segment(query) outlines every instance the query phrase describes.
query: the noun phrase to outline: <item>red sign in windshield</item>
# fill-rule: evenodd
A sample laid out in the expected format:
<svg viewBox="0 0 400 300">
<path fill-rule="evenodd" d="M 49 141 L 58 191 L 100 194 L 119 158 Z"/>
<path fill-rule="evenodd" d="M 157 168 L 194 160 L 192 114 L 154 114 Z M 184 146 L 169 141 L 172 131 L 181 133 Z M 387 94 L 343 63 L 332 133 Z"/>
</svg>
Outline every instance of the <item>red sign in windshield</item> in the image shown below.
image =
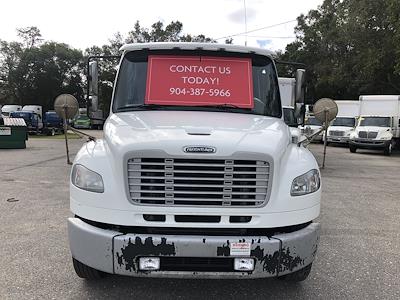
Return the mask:
<svg viewBox="0 0 400 300">
<path fill-rule="evenodd" d="M 165 56 L 149 55 L 148 66 L 147 81 L 145 103 L 150 104 L 195 106 L 202 105 L 214 105 L 229 104 L 244 108 L 253 108 L 253 89 L 251 59 L 241 58 L 221 58 L 217 57 L 183 56 Z"/>
</svg>

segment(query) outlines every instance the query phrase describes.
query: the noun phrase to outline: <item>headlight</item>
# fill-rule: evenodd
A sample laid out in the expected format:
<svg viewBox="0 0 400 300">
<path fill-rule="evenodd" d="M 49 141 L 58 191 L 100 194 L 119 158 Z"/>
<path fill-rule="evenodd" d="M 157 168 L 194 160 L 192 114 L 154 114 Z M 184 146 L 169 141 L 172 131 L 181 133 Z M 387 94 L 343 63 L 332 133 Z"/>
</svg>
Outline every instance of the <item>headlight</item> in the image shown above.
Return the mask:
<svg viewBox="0 0 400 300">
<path fill-rule="evenodd" d="M 313 169 L 308 172 L 302 175 L 295 178 L 292 183 L 291 190 L 291 196 L 299 196 L 315 192 L 316 191 L 320 188 L 320 179 L 318 170 L 314 169 Z"/>
<path fill-rule="evenodd" d="M 388 133 L 390 132 L 386 132 L 382 134 L 380 138 L 382 140 L 391 140 L 392 138 L 392 134 Z"/>
<path fill-rule="evenodd" d="M 90 170 L 82 165 L 78 164 L 76 164 L 73 168 L 71 178 L 72 184 L 81 189 L 93 192 L 102 193 L 104 192 L 104 186 L 102 178 L 99 174 L 95 172 Z"/>
</svg>

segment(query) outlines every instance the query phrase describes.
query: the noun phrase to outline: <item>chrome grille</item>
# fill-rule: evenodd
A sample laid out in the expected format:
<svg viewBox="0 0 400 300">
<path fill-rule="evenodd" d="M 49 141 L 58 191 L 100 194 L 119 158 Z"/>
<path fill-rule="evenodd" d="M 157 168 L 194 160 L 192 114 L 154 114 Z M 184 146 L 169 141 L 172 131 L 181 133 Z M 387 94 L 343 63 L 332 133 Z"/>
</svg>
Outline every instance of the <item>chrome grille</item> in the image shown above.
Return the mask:
<svg viewBox="0 0 400 300">
<path fill-rule="evenodd" d="M 143 158 L 133 158 L 128 160 L 128 186 L 131 200 L 138 204 L 156 205 L 209 206 L 259 206 L 264 204 L 266 200 L 269 181 L 270 165 L 267 161 L 244 160 L 202 159 Z"/>
<path fill-rule="evenodd" d="M 363 131 L 359 131 L 359 138 L 368 138 L 373 139 L 377 137 L 378 132 L 371 132 Z"/>
<path fill-rule="evenodd" d="M 333 136 L 337 136 L 341 137 L 344 136 L 344 131 L 335 131 L 333 130 L 329 132 L 329 135 Z"/>
</svg>

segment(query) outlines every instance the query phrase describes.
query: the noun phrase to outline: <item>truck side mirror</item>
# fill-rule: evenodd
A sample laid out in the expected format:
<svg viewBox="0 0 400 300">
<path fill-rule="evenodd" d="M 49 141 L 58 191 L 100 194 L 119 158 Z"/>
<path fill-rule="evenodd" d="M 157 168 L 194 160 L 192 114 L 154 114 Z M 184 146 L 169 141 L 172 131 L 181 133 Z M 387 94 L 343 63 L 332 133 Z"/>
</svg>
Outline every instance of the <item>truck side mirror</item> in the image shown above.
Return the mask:
<svg viewBox="0 0 400 300">
<path fill-rule="evenodd" d="M 298 69 L 297 68 L 295 77 L 296 81 L 295 94 L 295 99 L 296 103 L 304 103 L 304 96 L 305 74 L 305 70 L 303 69 Z"/>
<path fill-rule="evenodd" d="M 298 125 L 304 125 L 305 119 L 305 113 L 306 109 L 304 104 L 300 103 L 296 103 L 295 106 L 295 115 Z"/>
<path fill-rule="evenodd" d="M 93 96 L 90 97 L 91 101 L 90 109 L 93 113 L 93 111 L 97 111 L 98 109 L 98 96 L 93 95 Z"/>
<path fill-rule="evenodd" d="M 97 111 L 98 109 L 98 65 L 97 61 L 91 61 L 93 62 L 89 62 L 88 74 L 89 94 L 93 96 L 91 96 L 90 106 L 92 111 Z"/>
</svg>

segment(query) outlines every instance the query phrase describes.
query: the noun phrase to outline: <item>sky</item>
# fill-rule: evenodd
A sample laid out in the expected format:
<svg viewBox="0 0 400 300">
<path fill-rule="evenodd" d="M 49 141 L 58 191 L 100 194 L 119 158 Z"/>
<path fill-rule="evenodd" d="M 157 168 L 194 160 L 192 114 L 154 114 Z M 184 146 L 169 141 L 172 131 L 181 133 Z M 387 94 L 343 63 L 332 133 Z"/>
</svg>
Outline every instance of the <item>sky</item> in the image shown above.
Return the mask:
<svg viewBox="0 0 400 300">
<path fill-rule="evenodd" d="M 132 28 L 138 19 L 142 27 L 148 28 L 154 23 L 160 20 L 166 24 L 178 20 L 183 23 L 183 33 L 188 34 L 202 34 L 215 39 L 220 38 L 218 42 L 225 42 L 223 37 L 246 32 L 244 7 L 246 3 L 247 31 L 252 31 L 260 28 L 269 27 L 264 29 L 248 33 L 247 45 L 265 48 L 275 51 L 284 49 L 286 45 L 294 40 L 294 30 L 296 17 L 320 6 L 323 0 L 189 0 L 129 0 L 63 0 L 3 0 L 1 4 L 0 31 L 0 39 L 8 41 L 17 40 L 16 28 L 35 26 L 39 28 L 44 39 L 67 43 L 75 48 L 84 49 L 93 45 L 103 46 L 117 32 L 126 35 Z M 244 35 L 233 36 L 234 44 L 244 45 L 246 39 Z"/>
</svg>

